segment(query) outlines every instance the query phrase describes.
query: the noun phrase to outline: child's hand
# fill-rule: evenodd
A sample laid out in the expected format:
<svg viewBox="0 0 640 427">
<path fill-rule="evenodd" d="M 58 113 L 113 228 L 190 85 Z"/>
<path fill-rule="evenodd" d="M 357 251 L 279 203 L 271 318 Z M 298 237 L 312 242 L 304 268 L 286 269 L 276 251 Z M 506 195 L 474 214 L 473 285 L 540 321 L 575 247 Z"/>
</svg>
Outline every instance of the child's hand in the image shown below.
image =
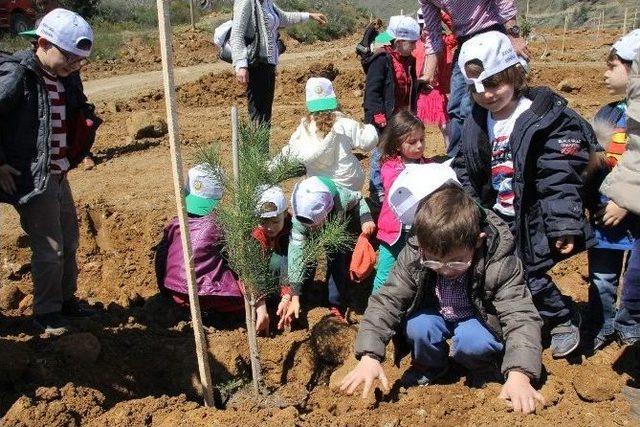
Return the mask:
<svg viewBox="0 0 640 427">
<path fill-rule="evenodd" d="M 349 372 L 341 382 L 340 391 L 345 392 L 350 395 L 354 393 L 360 384 L 364 382 L 362 398 L 366 398 L 372 386 L 375 379 L 379 379 L 384 391 L 389 392 L 389 382 L 379 361 L 364 354 L 356 367 L 350 372 Z"/>
<path fill-rule="evenodd" d="M 536 401 L 542 405 L 546 405 L 544 397 L 530 385 L 530 379 L 524 374 L 517 371 L 509 371 L 507 380 L 503 386 L 499 397 L 508 401 L 516 412 L 521 412 L 528 414 L 535 412 L 536 408 Z"/>
<path fill-rule="evenodd" d="M 291 300 L 283 314 L 279 320 L 278 327 L 281 331 L 285 327 L 290 327 L 295 315 L 295 319 L 299 318 L 300 305 L 299 296 L 293 295 Z"/>
<path fill-rule="evenodd" d="M 8 164 L 0 165 L 0 189 L 9 195 L 13 195 L 17 190 L 14 180 L 13 175 L 18 176 L 22 174 L 17 170 Z"/>
<path fill-rule="evenodd" d="M 374 234 L 376 230 L 376 226 L 374 221 L 368 221 L 364 223 L 363 223 L 361 227 L 362 234 L 367 235 L 365 236 L 370 236 Z"/>
<path fill-rule="evenodd" d="M 243 68 L 236 69 L 236 78 L 239 83 L 244 84 L 248 84 L 249 78 L 248 68 Z"/>
<path fill-rule="evenodd" d="M 256 331 L 257 335 L 269 335 L 269 317 L 265 301 L 262 299 L 256 309 Z"/>
<path fill-rule="evenodd" d="M 612 201 L 609 201 L 602 211 L 599 214 L 598 222 L 603 224 L 607 227 L 612 227 L 616 226 L 627 216 L 628 212 L 626 209 L 622 208 Z"/>
<path fill-rule="evenodd" d="M 288 295 L 283 295 L 277 309 L 276 314 L 276 315 L 280 317 L 280 319 L 278 325 L 278 329 L 282 329 L 283 327 L 283 320 L 291 300 L 291 296 L 287 294 Z"/>
<path fill-rule="evenodd" d="M 573 251 L 574 247 L 575 237 L 573 236 L 562 236 L 555 239 L 555 247 L 560 253 L 565 255 L 569 254 Z"/>
<path fill-rule="evenodd" d="M 317 22 L 321 25 L 325 25 L 329 22 L 328 21 L 325 15 L 321 13 L 309 13 L 309 18 Z"/>
</svg>

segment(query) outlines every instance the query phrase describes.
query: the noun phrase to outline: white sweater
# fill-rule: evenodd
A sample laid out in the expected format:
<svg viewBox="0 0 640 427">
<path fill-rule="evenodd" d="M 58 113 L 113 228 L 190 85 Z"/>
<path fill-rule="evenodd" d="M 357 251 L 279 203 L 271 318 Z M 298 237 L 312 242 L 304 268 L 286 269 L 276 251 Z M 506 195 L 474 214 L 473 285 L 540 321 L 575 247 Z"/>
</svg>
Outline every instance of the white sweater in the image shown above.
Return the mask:
<svg viewBox="0 0 640 427">
<path fill-rule="evenodd" d="M 337 117 L 330 132 L 323 138 L 318 134 L 315 121 L 304 117 L 288 143 L 283 148 L 280 155 L 300 161 L 306 168 L 307 176 L 326 176 L 332 179 L 335 183 L 354 191 L 361 191 L 365 181 L 365 173 L 357 157 L 353 154 L 352 150 L 357 149 L 364 151 L 370 151 L 375 147 L 378 141 L 377 131 L 373 125 L 363 125 L 336 112 Z"/>
</svg>

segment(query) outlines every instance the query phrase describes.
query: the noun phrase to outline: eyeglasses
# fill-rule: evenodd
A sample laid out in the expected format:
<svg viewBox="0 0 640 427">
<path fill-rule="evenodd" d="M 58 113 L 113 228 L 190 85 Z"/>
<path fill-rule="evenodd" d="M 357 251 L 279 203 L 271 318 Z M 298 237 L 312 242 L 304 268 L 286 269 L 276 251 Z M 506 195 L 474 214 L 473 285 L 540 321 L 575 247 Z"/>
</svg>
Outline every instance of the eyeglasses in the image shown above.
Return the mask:
<svg viewBox="0 0 640 427">
<path fill-rule="evenodd" d="M 55 48 L 62 54 L 65 59 L 66 63 L 72 66 L 76 66 L 78 65 L 83 66 L 87 65 L 89 61 L 86 57 L 79 56 L 65 50 L 54 44 Z"/>
<path fill-rule="evenodd" d="M 466 270 L 471 266 L 472 260 L 465 262 L 454 261 L 448 262 L 444 262 L 433 260 L 425 259 L 424 254 L 420 250 L 420 262 L 421 266 L 428 268 L 432 270 L 437 271 L 447 268 L 449 270 L 458 272 L 462 272 Z"/>
</svg>

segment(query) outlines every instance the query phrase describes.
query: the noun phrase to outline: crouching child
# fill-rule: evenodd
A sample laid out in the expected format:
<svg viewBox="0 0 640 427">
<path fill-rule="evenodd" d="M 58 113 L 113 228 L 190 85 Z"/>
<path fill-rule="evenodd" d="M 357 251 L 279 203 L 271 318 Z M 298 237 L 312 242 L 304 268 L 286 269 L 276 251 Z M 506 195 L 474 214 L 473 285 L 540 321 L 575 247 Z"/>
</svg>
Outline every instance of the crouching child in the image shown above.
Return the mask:
<svg viewBox="0 0 640 427">
<path fill-rule="evenodd" d="M 363 397 L 367 394 L 374 380 L 379 379 L 384 389 L 388 389 L 388 381 L 382 368 L 388 342 L 393 338 L 411 349 L 412 364 L 400 381 L 406 386 L 427 386 L 445 374 L 450 363 L 447 340 L 451 338 L 453 346 L 452 358 L 469 371 L 468 384 L 480 387 L 497 374 L 494 366 L 502 358 L 501 374 L 507 379 L 499 396 L 511 402 L 514 410 L 529 413 L 535 411 L 536 401 L 544 404 L 544 398 L 531 385 L 541 374 L 541 321 L 524 281 L 522 264 L 515 253 L 515 243 L 507 225 L 494 214 L 479 207 L 454 181 L 431 180 L 430 187 L 436 190 L 421 201 L 413 224 L 413 232 L 386 282 L 377 294 L 371 296 L 357 335 L 355 353 L 360 362 L 342 381 L 341 390 L 351 394 L 364 382 Z"/>
</svg>

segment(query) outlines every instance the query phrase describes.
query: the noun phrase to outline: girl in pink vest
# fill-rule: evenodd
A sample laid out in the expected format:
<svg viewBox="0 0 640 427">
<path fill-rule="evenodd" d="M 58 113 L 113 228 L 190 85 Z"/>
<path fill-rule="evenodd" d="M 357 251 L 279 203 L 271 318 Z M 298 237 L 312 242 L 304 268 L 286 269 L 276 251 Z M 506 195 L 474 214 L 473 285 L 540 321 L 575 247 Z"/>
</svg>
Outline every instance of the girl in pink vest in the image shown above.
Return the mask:
<svg viewBox="0 0 640 427">
<path fill-rule="evenodd" d="M 423 122 L 411 112 L 404 110 L 393 116 L 383 134 L 380 141 L 379 148 L 381 155 L 381 177 L 385 195 L 377 224 L 377 237 L 380 242 L 378 259 L 373 287 L 373 293 L 377 293 L 384 283 L 394 264 L 399 253 L 405 244 L 408 230 L 404 229 L 398 219 L 391 210 L 389 204 L 389 191 L 394 181 L 405 168 L 406 164 L 430 162 L 424 156 L 424 145 L 425 128 Z"/>
</svg>

